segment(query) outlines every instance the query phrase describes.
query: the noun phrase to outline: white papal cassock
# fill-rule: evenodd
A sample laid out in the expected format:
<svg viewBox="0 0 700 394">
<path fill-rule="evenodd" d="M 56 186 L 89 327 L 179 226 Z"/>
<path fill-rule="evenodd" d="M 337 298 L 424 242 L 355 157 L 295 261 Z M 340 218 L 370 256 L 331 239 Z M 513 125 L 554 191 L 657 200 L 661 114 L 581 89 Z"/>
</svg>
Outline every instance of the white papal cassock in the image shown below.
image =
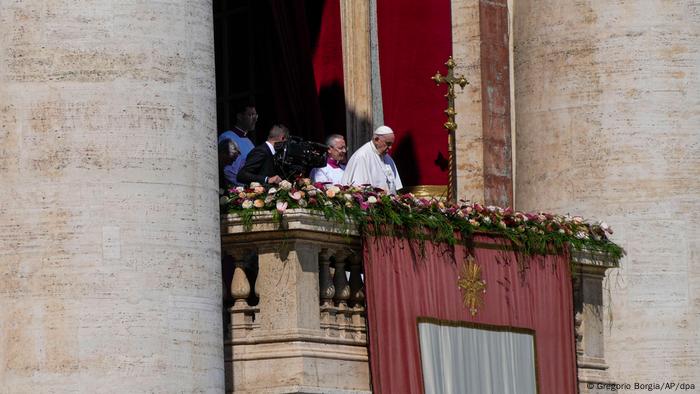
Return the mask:
<svg viewBox="0 0 700 394">
<path fill-rule="evenodd" d="M 373 143 L 369 141 L 354 153 L 347 164 L 341 183 L 348 185 L 357 185 L 370 184 L 375 187 L 381 188 L 392 194 L 396 194 L 397 191 L 403 187 L 401 180 L 393 160 L 388 154 L 381 156 L 378 152 Z"/>
</svg>

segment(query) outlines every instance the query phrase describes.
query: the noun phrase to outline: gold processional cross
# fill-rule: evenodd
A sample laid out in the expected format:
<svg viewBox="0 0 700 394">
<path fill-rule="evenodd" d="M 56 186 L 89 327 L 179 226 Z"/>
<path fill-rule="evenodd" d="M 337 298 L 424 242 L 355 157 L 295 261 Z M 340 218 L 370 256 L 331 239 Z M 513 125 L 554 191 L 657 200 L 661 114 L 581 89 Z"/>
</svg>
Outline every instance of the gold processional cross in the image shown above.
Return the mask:
<svg viewBox="0 0 700 394">
<path fill-rule="evenodd" d="M 457 284 L 462 293 L 464 307 L 469 308 L 471 315 L 475 316 L 478 311 L 478 308 L 483 305 L 483 295 L 486 291 L 486 282 L 481 277 L 481 268 L 477 265 L 473 256 L 469 256 L 462 266 L 462 270 L 458 279 Z"/>
<path fill-rule="evenodd" d="M 454 69 L 456 64 L 450 55 L 448 61 L 444 64 L 448 67 L 448 72 L 446 76 L 441 75 L 439 71 L 430 79 L 435 81 L 438 86 L 442 83 L 448 84 L 448 91 L 445 96 L 448 102 L 448 108 L 443 112 L 447 115 L 448 119 L 443 125 L 448 132 L 448 177 L 447 200 L 450 202 L 456 202 L 456 182 L 455 143 L 455 131 L 457 128 L 455 117 L 456 113 L 454 104 L 455 94 L 454 86 L 457 84 L 463 89 L 468 83 L 464 76 L 454 76 Z"/>
</svg>

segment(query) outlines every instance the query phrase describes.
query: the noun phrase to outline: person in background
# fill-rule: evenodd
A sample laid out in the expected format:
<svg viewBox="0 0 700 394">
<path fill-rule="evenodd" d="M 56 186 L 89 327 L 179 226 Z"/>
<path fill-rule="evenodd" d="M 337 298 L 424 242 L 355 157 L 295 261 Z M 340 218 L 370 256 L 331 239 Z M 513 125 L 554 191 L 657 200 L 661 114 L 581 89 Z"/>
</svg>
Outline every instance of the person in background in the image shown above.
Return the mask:
<svg viewBox="0 0 700 394">
<path fill-rule="evenodd" d="M 254 131 L 258 119 L 258 115 L 254 104 L 247 102 L 239 103 L 236 112 L 236 123 L 232 130 L 225 131 L 219 136 L 218 141 L 220 143 L 225 140 L 230 140 L 236 143 L 239 149 L 240 154 L 236 160 L 224 168 L 224 175 L 226 180 L 236 187 L 244 184 L 237 179 L 240 170 L 245 162 L 246 158 L 250 151 L 254 148 L 254 144 L 247 134 Z"/>
<path fill-rule="evenodd" d="M 403 187 L 400 177 L 393 160 L 389 155 L 388 152 L 394 142 L 395 137 L 392 129 L 387 126 L 380 126 L 374 132 L 372 139 L 357 150 L 350 159 L 340 182 L 345 185 L 363 185 L 367 184 L 379 188 L 383 189 L 390 194 L 395 194 Z"/>
<path fill-rule="evenodd" d="M 341 184 L 341 180 L 344 173 L 347 153 L 346 143 L 343 136 L 338 134 L 333 134 L 327 138 L 326 143 L 328 147 L 327 163 L 325 167 L 311 169 L 310 177 L 313 182 L 336 184 Z"/>
<path fill-rule="evenodd" d="M 225 139 L 218 143 L 219 180 L 219 186 L 220 194 L 223 194 L 226 189 L 232 184 L 225 176 L 225 168 L 234 163 L 241 153 L 237 143 L 229 139 Z"/>
<path fill-rule="evenodd" d="M 278 174 L 278 170 L 275 168 L 274 155 L 276 152 L 275 144 L 281 143 L 286 141 L 290 131 L 283 125 L 275 125 L 269 130 L 267 141 L 251 150 L 238 174 L 238 180 L 247 185 L 253 182 L 257 182 L 261 184 L 277 184 L 283 180 Z"/>
</svg>

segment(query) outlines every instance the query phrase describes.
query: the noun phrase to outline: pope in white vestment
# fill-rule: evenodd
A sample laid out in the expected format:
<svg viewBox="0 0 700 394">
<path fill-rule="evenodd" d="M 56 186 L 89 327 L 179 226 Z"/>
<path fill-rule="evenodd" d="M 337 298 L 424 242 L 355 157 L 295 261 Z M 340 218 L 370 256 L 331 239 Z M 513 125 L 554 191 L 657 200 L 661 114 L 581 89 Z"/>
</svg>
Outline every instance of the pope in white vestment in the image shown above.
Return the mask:
<svg viewBox="0 0 700 394">
<path fill-rule="evenodd" d="M 390 194 L 396 194 L 403 186 L 394 162 L 387 152 L 393 143 L 394 137 L 393 131 L 388 126 L 380 126 L 374 133 L 373 139 L 364 145 L 353 154 L 348 162 L 343 175 L 341 184 L 360 186 L 358 185 L 368 184 L 378 188 L 382 188 Z"/>
</svg>

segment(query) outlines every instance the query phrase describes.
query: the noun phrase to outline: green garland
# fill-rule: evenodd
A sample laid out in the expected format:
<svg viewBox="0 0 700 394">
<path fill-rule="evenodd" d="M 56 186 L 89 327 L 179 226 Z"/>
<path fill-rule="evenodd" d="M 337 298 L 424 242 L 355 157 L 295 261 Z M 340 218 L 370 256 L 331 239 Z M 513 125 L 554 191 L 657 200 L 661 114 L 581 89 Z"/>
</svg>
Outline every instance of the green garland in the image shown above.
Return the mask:
<svg viewBox="0 0 700 394">
<path fill-rule="evenodd" d="M 606 223 L 590 223 L 578 217 L 545 213 L 525 213 L 497 207 L 465 202 L 451 205 L 437 199 L 417 198 L 411 194 L 387 195 L 382 190 L 369 187 L 331 186 L 313 184 L 307 179 L 300 179 L 294 183 L 284 181 L 277 187 L 264 187 L 255 183 L 248 187 L 230 188 L 221 199 L 222 211 L 239 215 L 246 229 L 250 230 L 255 212 L 273 211 L 275 219 L 279 221 L 287 209 L 303 208 L 322 212 L 325 217 L 343 226 L 357 225 L 363 234 L 387 235 L 454 244 L 460 239 L 467 240 L 476 232 L 497 235 L 507 238 L 520 250 L 527 254 L 559 253 L 569 245 L 575 249 L 606 254 L 616 260 L 625 255 L 623 248 L 609 240 L 608 235 L 613 233 Z"/>
</svg>

